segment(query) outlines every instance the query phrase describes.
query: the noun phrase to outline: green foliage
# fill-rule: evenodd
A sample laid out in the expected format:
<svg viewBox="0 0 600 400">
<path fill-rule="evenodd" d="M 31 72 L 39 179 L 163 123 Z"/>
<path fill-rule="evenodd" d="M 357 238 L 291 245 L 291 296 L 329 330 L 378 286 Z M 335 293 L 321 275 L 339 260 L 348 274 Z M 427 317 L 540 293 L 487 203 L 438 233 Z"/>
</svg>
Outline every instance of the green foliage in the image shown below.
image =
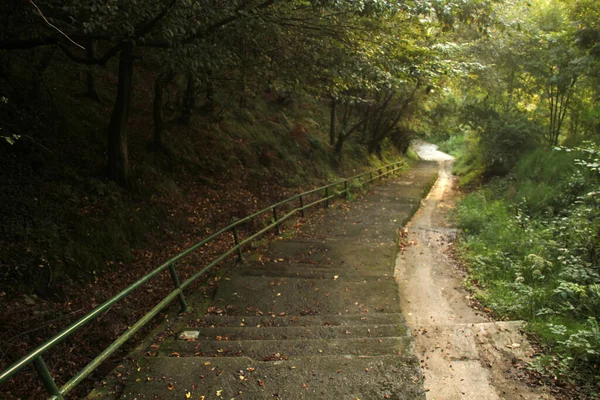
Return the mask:
<svg viewBox="0 0 600 400">
<path fill-rule="evenodd" d="M 481 155 L 483 159 L 486 177 L 503 175 L 509 172 L 520 158 L 534 147 L 540 136 L 542 130 L 524 114 L 519 112 L 503 113 L 498 111 L 490 105 L 485 103 L 481 104 L 476 103 L 465 107 L 463 111 L 465 120 L 478 135 L 477 146 L 473 150 Z"/>
<path fill-rule="evenodd" d="M 598 176 L 579 166 L 582 152 L 552 151 L 538 150 L 526 156 L 517 166 L 513 175 L 494 181 L 483 190 L 469 195 L 458 203 L 456 214 L 457 222 L 464 233 L 460 248 L 469 266 L 470 272 L 483 291 L 479 298 L 498 315 L 530 321 L 530 327 L 559 358 L 559 362 L 549 363 L 542 360 L 534 366 L 540 369 L 552 369 L 553 373 L 572 379 L 588 377 L 596 373 L 592 367 L 600 361 L 600 346 L 597 317 L 600 312 L 600 230 L 600 216 L 598 198 L 588 193 L 595 193 L 600 186 Z M 591 392 L 600 389 L 591 385 L 586 388 Z"/>
<path fill-rule="evenodd" d="M 465 147 L 467 146 L 466 137 L 465 133 L 460 133 L 444 138 L 436 137 L 431 138 L 432 141 L 438 145 L 438 149 L 453 156 L 456 158 L 460 158 L 464 155 Z"/>
</svg>

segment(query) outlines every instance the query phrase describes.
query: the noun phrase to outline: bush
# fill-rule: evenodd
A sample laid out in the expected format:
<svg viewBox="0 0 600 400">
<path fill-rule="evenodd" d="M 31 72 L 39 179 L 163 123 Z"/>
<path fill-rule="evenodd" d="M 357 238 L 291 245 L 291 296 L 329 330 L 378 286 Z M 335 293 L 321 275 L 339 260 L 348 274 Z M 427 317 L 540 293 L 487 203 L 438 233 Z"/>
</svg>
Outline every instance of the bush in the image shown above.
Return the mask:
<svg viewBox="0 0 600 400">
<path fill-rule="evenodd" d="M 482 288 L 478 298 L 499 316 L 528 320 L 529 326 L 558 358 L 558 362 L 538 363 L 537 367 L 574 379 L 578 376 L 584 380 L 598 373 L 593 366 L 600 362 L 600 337 L 597 318 L 600 313 L 600 210 L 598 176 L 580 166 L 581 153 L 537 150 L 525 156 L 508 177 L 495 180 L 483 189 L 468 196 L 458 202 L 455 214 L 459 228 L 464 232 L 458 249 L 466 261 L 472 277 Z"/>
<path fill-rule="evenodd" d="M 505 112 L 499 112 L 486 103 L 477 103 L 463 107 L 462 120 L 471 129 L 466 131 L 463 142 L 464 154 L 459 156 L 455 171 L 459 175 L 463 177 L 459 182 L 463 187 L 479 183 L 481 179 L 489 179 L 496 176 L 503 176 L 510 172 L 523 155 L 531 151 L 538 145 L 539 139 L 542 135 L 542 127 L 527 118 L 525 114 L 519 111 Z"/>
</svg>

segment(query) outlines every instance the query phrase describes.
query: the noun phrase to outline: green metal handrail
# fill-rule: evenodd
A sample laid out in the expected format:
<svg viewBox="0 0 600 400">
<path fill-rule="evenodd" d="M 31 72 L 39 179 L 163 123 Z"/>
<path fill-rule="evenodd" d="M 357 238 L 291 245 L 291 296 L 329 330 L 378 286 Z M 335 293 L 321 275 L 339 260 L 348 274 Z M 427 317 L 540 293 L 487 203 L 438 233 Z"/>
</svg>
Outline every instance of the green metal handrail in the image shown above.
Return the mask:
<svg viewBox="0 0 600 400">
<path fill-rule="evenodd" d="M 279 235 L 280 224 L 300 212 L 303 218 L 305 209 L 324 202 L 327 208 L 330 201 L 337 196 L 344 194 L 348 197 L 350 193 L 349 183 L 356 180 L 363 184 L 393 173 L 401 169 L 403 162 L 398 162 L 295 195 L 243 218 L 218 231 L 173 257 L 76 321 L 12 365 L 0 374 L 0 384 L 5 382 L 32 363 L 49 394 L 49 400 L 60 400 L 98 367 L 105 360 L 154 317 L 170 304 L 177 297 L 183 312 L 188 309 L 183 290 L 217 264 L 236 252 L 239 262 L 243 260 L 242 247 L 274 228 Z M 80 371 L 59 389 L 42 357 L 46 352 L 60 343 L 110 308 L 116 303 L 165 270 L 169 270 L 175 289 L 156 305 L 131 327 L 130 327 Z M 233 234 L 234 246 L 220 255 L 182 283 L 179 279 L 176 270 L 176 263 L 199 248 L 229 231 Z M 266 213 L 272 213 L 273 222 L 243 240 L 239 240 L 238 227 Z M 299 201 L 299 206 L 282 215 L 278 215 L 277 208 L 294 201 Z M 322 193 L 322 197 L 307 204 L 303 202 L 307 196 Z M 342 185 L 345 189 L 330 194 L 330 190 Z"/>
</svg>

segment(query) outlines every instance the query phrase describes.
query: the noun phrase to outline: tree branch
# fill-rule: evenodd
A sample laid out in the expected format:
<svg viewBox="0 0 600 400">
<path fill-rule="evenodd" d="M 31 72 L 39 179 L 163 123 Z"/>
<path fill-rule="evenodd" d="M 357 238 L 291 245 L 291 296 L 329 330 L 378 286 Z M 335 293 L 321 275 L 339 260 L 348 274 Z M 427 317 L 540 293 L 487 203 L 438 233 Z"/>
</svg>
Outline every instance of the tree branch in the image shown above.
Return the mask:
<svg viewBox="0 0 600 400">
<path fill-rule="evenodd" d="M 90 58 L 78 56 L 72 53 L 65 45 L 61 44 L 58 37 L 52 36 L 45 36 L 32 39 L 0 41 L 0 50 L 6 50 L 29 49 L 42 46 L 54 45 L 58 45 L 63 52 L 74 62 L 86 65 L 104 65 L 121 50 L 122 50 L 126 41 L 125 40 L 109 49 L 102 57 L 96 58 Z M 178 0 L 172 0 L 162 11 L 149 21 L 143 24 L 135 30 L 133 40 L 143 37 L 152 31 L 156 26 L 168 13 L 176 4 Z M 108 38 L 77 34 L 71 36 L 79 38 L 87 39 L 107 40 Z M 167 43 L 164 47 L 170 47 Z M 163 47 L 164 46 L 155 46 L 156 47 Z"/>
<path fill-rule="evenodd" d="M 20 40 L 0 40 L 0 50 L 12 50 L 29 49 L 37 47 L 50 45 L 54 45 L 58 43 L 58 38 L 51 36 L 45 36 L 37 38 Z"/>
<path fill-rule="evenodd" d="M 49 21 L 45 16 L 40 9 L 33 1 L 34 0 L 29 0 L 29 1 L 37 11 L 38 13 L 41 17 L 46 23 L 49 26 L 57 31 L 69 41 L 73 44 L 81 49 L 85 50 L 85 48 L 81 45 L 76 42 L 72 39 L 65 33 Z"/>
<path fill-rule="evenodd" d="M 248 4 L 246 2 L 244 5 L 239 7 L 234 14 L 219 21 L 211 25 L 204 29 L 199 30 L 194 33 L 181 41 L 181 44 L 190 44 L 196 40 L 208 36 L 216 31 L 222 27 L 238 20 L 242 18 L 243 16 L 241 12 L 247 8 L 243 7 Z M 274 4 L 277 0 L 267 0 L 253 8 L 256 10 L 267 8 Z"/>
</svg>

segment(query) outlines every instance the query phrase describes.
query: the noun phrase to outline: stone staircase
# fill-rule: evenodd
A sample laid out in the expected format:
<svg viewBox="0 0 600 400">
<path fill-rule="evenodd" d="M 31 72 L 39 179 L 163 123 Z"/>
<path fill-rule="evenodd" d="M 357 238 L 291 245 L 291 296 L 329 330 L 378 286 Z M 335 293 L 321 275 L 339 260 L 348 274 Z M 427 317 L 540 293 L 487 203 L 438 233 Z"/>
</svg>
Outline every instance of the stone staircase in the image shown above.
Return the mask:
<svg viewBox="0 0 600 400">
<path fill-rule="evenodd" d="M 207 312 L 174 324 L 173 332 L 153 348 L 153 355 L 139 357 L 121 395 L 125 399 L 362 399 L 424 399 L 419 363 L 412 352 L 412 340 L 401 311 L 398 284 L 393 274 L 398 244 L 398 230 L 409 220 L 436 176 L 437 163 L 421 162 L 411 170 L 374 186 L 368 194 L 344 207 L 334 206 L 319 218 L 309 218 L 299 235 L 290 240 L 279 240 L 270 244 L 269 250 L 254 261 L 237 266 L 221 280 L 212 303 Z"/>
</svg>

